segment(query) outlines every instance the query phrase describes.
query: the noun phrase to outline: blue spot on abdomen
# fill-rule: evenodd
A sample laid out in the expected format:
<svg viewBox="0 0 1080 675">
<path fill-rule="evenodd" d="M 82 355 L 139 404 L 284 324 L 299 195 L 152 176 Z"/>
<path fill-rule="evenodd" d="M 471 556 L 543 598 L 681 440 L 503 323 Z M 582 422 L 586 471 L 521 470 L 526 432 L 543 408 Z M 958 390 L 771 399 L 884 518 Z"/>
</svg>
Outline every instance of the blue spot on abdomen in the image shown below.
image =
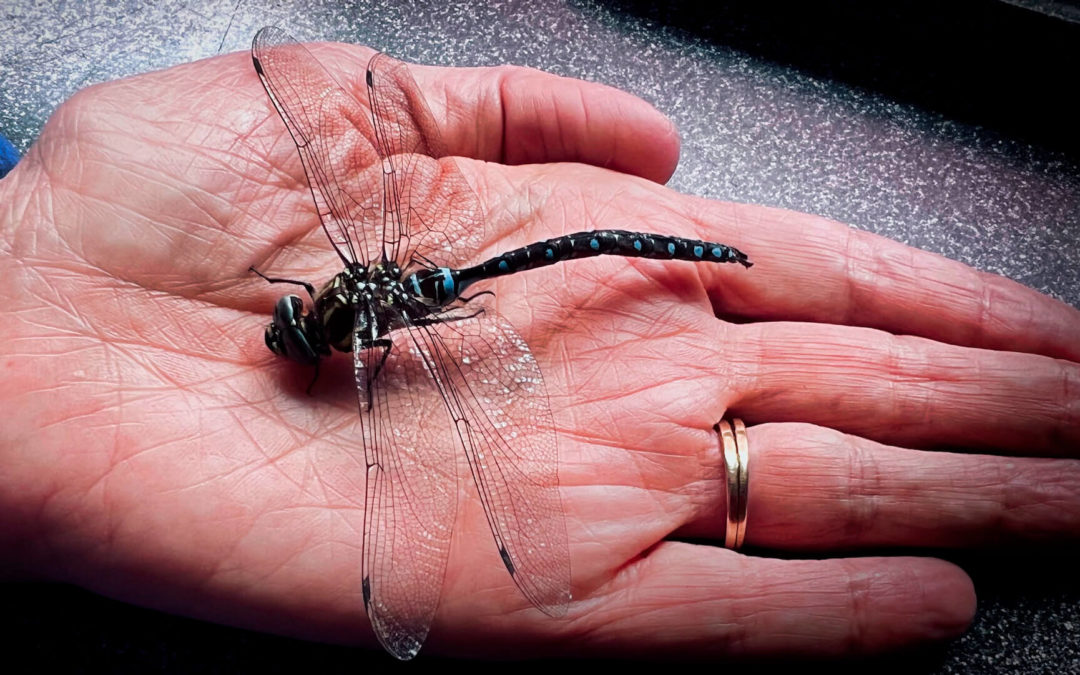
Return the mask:
<svg viewBox="0 0 1080 675">
<path fill-rule="evenodd" d="M 456 297 L 455 283 L 449 269 L 447 268 L 439 268 L 443 276 L 443 288 L 446 298 L 451 298 Z"/>
<path fill-rule="evenodd" d="M 506 260 L 501 260 L 498 265 L 498 269 L 503 272 L 508 272 L 509 270 L 509 266 Z"/>
<path fill-rule="evenodd" d="M 675 250 L 676 248 L 674 243 L 668 243 L 667 248 L 667 250 L 670 255 L 674 255 L 675 254 Z"/>
<path fill-rule="evenodd" d="M 599 250 L 600 245 L 598 240 L 596 238 L 592 238 L 589 243 L 590 247 L 594 250 Z"/>
<path fill-rule="evenodd" d="M 635 250 L 640 251 L 642 250 L 642 244 L 640 240 L 634 240 L 633 242 L 633 246 Z"/>
<path fill-rule="evenodd" d="M 698 245 L 693 247 L 693 252 L 694 256 L 699 258 L 702 257 L 704 250 L 702 246 Z"/>
</svg>

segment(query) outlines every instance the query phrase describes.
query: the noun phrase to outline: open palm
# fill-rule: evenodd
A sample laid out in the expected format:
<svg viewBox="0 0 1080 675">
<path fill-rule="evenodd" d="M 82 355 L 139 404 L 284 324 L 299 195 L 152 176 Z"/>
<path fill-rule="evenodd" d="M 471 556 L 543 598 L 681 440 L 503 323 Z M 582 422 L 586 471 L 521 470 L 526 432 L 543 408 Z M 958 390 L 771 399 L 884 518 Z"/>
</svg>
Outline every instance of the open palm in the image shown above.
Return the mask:
<svg viewBox="0 0 1080 675">
<path fill-rule="evenodd" d="M 758 265 L 748 272 L 731 266 L 602 258 L 519 274 L 490 283 L 495 307 L 524 335 L 543 370 L 559 440 L 559 475 L 570 546 L 574 600 L 566 619 L 544 617 L 519 594 L 498 557 L 473 486 L 461 480 L 453 546 L 429 648 L 456 653 L 586 652 L 833 653 L 872 651 L 962 631 L 973 610 L 971 583 L 957 567 L 929 558 L 874 558 L 785 561 L 746 557 L 710 544 L 723 537 L 724 477 L 714 425 L 730 408 L 763 425 L 751 429 L 753 462 L 749 545 L 793 550 L 976 544 L 1008 538 L 1075 539 L 1080 523 L 1080 479 L 1075 460 L 995 456 L 1075 454 L 1078 436 L 1077 383 L 1077 312 L 1017 285 L 811 216 L 685 197 L 660 186 L 674 168 L 679 144 L 673 127 L 647 104 L 615 90 L 520 69 L 452 70 L 417 68 L 415 74 L 459 162 L 488 214 L 483 245 L 465 265 L 525 243 L 583 229 L 616 228 L 724 241 L 745 250 Z M 341 356 L 326 363 L 312 396 L 305 392 L 312 373 L 266 351 L 261 333 L 279 291 L 250 275 L 249 267 L 318 284 L 341 270 L 323 234 L 297 152 L 244 54 L 234 54 L 87 89 L 59 109 L 28 156 L 0 186 L 2 298 L 9 315 L 0 328 L 0 403 L 11 413 L 0 432 L 0 531 L 9 567 L 170 611 L 321 640 L 374 642 L 363 614 L 360 565 L 365 473 L 351 363 Z M 339 44 L 312 47 L 340 81 L 362 84 L 367 51 Z M 951 445 L 992 453 L 980 458 L 903 448 Z"/>
</svg>

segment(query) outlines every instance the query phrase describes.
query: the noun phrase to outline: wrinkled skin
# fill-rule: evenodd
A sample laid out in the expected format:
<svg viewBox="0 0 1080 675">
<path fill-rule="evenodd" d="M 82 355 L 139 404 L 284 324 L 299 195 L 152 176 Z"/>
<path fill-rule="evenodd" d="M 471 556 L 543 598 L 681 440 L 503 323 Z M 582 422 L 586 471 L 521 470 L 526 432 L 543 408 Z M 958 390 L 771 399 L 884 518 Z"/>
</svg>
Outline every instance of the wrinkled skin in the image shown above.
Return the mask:
<svg viewBox="0 0 1080 675">
<path fill-rule="evenodd" d="M 674 127 L 647 104 L 607 88 L 515 68 L 460 70 L 417 68 L 414 72 L 458 162 L 491 216 L 486 255 L 537 239 L 590 228 L 634 229 L 722 241 L 748 252 L 755 267 L 600 258 L 507 277 L 493 284 L 499 308 L 529 340 L 544 370 L 560 440 L 560 473 L 576 598 L 566 619 L 550 619 L 527 605 L 500 564 L 471 484 L 465 478 L 443 599 L 425 651 L 462 654 L 837 655 L 872 652 L 958 635 L 973 617 L 972 581 L 954 564 L 918 556 L 920 547 L 1022 546 L 1075 541 L 1080 533 L 1080 369 L 1080 312 L 1012 282 L 824 219 L 765 207 L 719 203 L 679 194 L 662 186 L 678 160 Z M 273 356 L 262 345 L 262 329 L 281 290 L 252 277 L 247 266 L 320 283 L 340 269 L 321 231 L 294 145 L 258 83 L 247 54 L 234 54 L 87 89 L 62 106 L 17 169 L 0 183 L 0 408 L 0 562 L 7 577 L 62 580 L 133 602 L 211 620 L 310 638 L 374 645 L 359 597 L 363 475 L 350 363 L 341 355 L 328 362 L 312 397 L 304 393 L 311 371 Z M 728 413 L 750 424 L 751 482 L 747 545 L 760 551 L 815 552 L 815 561 L 749 557 L 723 548 L 724 484 L 714 423 Z M 312 48 L 340 80 L 362 85 L 365 49 L 325 45 Z M 875 546 L 911 550 L 910 557 L 842 557 Z"/>
</svg>

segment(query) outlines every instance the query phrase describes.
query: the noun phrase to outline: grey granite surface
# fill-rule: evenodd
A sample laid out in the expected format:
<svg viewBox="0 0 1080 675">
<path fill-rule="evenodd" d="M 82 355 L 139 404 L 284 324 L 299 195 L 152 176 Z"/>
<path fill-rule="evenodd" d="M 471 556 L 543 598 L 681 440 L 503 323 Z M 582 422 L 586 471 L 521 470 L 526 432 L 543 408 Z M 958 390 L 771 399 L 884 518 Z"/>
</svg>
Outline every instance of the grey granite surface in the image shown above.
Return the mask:
<svg viewBox="0 0 1080 675">
<path fill-rule="evenodd" d="M 1020 281 L 1072 304 L 1080 306 L 1080 145 L 1068 96 L 1076 86 L 1078 31 L 1074 23 L 994 1 L 953 3 L 946 11 L 932 3 L 905 3 L 902 9 L 866 11 L 857 3 L 811 3 L 813 10 L 784 10 L 771 3 L 721 5 L 702 15 L 688 5 L 657 9 L 646 3 L 542 0 L 480 3 L 292 2 L 41 3 L 0 0 L 0 132 L 24 152 L 56 105 L 85 85 L 247 47 L 257 27 L 276 22 L 302 38 L 363 42 L 411 61 L 448 65 L 521 64 L 617 86 L 647 99 L 677 122 L 684 142 L 681 163 L 670 185 L 681 191 L 713 198 L 775 205 L 825 215 Z M 343 648 L 311 645 L 160 615 L 64 588 L 8 584 L 2 591 L 5 658 L 115 671 L 218 671 L 296 669 L 309 662 L 322 671 L 352 670 L 362 656 Z M 876 670 L 937 673 L 1080 672 L 1080 598 L 1075 551 L 1040 552 L 1032 557 L 1016 551 L 1007 555 L 946 555 L 964 565 L 976 579 L 981 604 L 975 625 L 964 638 L 942 649 L 874 663 Z"/>
</svg>

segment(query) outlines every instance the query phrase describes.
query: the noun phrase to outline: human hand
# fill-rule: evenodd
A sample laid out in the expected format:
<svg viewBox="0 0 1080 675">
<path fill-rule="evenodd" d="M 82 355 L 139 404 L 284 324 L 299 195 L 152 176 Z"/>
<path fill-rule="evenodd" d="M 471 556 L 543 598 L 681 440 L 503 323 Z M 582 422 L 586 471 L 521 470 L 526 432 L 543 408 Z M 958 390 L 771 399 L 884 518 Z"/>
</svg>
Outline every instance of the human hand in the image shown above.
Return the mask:
<svg viewBox="0 0 1080 675">
<path fill-rule="evenodd" d="M 966 546 L 1075 539 L 1080 526 L 1080 475 L 1076 462 L 1077 312 L 1018 285 L 819 218 L 760 207 L 722 204 L 680 195 L 655 184 L 672 172 L 678 151 L 674 129 L 649 106 L 609 89 L 514 69 L 452 71 L 416 68 L 453 153 L 479 159 L 458 162 L 491 214 L 491 238 L 477 260 L 519 244 L 582 229 L 612 227 L 714 239 L 739 246 L 757 263 L 751 271 L 686 263 L 597 259 L 505 278 L 492 285 L 500 311 L 526 336 L 545 373 L 560 438 L 560 478 L 569 534 L 575 600 L 563 621 L 544 617 L 519 596 L 491 546 L 474 490 L 464 484 L 453 552 L 429 649 L 455 653 L 862 654 L 959 632 L 970 618 L 974 595 L 964 572 L 940 560 L 892 557 L 783 561 L 669 539 L 675 534 L 714 543 L 723 536 L 724 482 L 713 422 L 734 412 L 752 424 L 749 547 L 828 554 L 878 547 Z M 320 282 L 339 270 L 320 230 L 296 151 L 261 90 L 246 55 L 232 55 L 88 89 L 60 108 L 24 161 L 0 185 L 3 295 L 11 317 L 0 330 L 0 397 L 9 416 L 0 439 L 0 540 L 9 572 L 67 581 L 131 601 L 204 618 L 323 640 L 373 642 L 362 614 L 358 553 L 364 493 L 337 489 L 364 483 L 350 368 L 332 361 L 314 398 L 303 394 L 310 374 L 266 353 L 261 334 L 275 295 L 247 267 Z M 344 79 L 361 83 L 366 51 L 323 45 L 316 54 Z M 929 452 L 953 446 L 985 455 Z"/>
</svg>

